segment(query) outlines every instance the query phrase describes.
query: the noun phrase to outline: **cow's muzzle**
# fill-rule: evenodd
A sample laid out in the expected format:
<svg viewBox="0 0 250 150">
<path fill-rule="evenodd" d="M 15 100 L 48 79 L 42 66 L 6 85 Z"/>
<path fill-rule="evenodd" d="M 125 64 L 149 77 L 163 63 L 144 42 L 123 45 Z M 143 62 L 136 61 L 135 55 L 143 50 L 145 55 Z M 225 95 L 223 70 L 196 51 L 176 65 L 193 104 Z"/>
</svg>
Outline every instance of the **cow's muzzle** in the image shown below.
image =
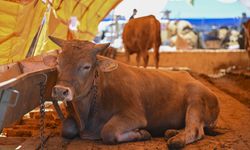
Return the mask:
<svg viewBox="0 0 250 150">
<path fill-rule="evenodd" d="M 64 101 L 64 100 L 68 101 L 72 101 L 73 99 L 74 93 L 73 95 L 73 90 L 71 88 L 60 85 L 57 85 L 53 87 L 52 92 L 52 97 L 56 99 L 57 100 Z"/>
</svg>

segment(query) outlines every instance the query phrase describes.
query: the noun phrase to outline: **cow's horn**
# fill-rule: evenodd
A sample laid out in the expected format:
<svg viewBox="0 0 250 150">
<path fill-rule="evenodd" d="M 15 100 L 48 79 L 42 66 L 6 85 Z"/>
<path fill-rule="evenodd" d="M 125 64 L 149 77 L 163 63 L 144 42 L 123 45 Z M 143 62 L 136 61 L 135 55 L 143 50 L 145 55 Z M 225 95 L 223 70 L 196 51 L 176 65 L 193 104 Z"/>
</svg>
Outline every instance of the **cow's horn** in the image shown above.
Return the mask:
<svg viewBox="0 0 250 150">
<path fill-rule="evenodd" d="M 110 43 L 105 43 L 103 44 L 97 44 L 94 46 L 94 50 L 97 54 L 98 53 L 105 49 L 109 47 Z"/>
<path fill-rule="evenodd" d="M 54 37 L 50 36 L 48 36 L 50 40 L 51 40 L 59 46 L 62 47 L 65 42 L 65 40 Z"/>
</svg>

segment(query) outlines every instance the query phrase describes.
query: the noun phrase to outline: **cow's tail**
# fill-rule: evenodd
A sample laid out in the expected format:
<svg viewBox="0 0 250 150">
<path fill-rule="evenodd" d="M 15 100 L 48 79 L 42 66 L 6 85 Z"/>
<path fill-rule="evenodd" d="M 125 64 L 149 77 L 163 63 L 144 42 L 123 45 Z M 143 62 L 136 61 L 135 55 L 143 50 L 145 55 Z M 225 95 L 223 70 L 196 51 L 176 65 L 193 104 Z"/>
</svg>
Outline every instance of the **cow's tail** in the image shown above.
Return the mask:
<svg viewBox="0 0 250 150">
<path fill-rule="evenodd" d="M 156 46 L 160 46 L 162 44 L 161 35 L 161 26 L 160 22 L 156 19 L 156 33 L 157 37 L 156 35 L 156 40 L 158 43 L 157 42 L 158 45 Z"/>
<path fill-rule="evenodd" d="M 161 25 L 159 21 L 155 18 L 155 31 L 154 35 L 155 35 L 154 47 L 155 63 L 157 69 L 158 67 L 160 57 L 159 59 L 159 53 L 160 45 L 162 44 L 161 37 Z"/>
</svg>

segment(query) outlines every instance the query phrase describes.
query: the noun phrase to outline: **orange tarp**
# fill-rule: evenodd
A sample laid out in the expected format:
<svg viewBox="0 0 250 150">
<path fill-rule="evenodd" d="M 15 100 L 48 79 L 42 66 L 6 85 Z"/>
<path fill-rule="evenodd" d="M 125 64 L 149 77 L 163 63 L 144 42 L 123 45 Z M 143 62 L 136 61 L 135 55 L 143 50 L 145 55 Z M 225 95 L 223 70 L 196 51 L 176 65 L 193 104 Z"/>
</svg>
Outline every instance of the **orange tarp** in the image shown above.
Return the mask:
<svg viewBox="0 0 250 150">
<path fill-rule="evenodd" d="M 88 40 L 92 40 L 95 36 L 97 32 L 97 27 L 99 23 L 107 14 L 112 9 L 122 0 L 56 0 L 52 1 L 44 0 L 28 0 L 24 1 L 20 0 L 17 2 L 13 2 L 2 0 L 0 4 L 0 64 L 4 64 L 17 61 L 25 58 L 30 48 L 33 40 L 34 55 L 40 54 L 45 51 L 57 48 L 52 42 L 47 39 L 48 35 L 50 35 L 65 39 L 66 39 L 67 35 L 70 32 L 68 28 L 70 19 L 73 16 L 77 18 L 79 22 L 78 31 L 73 32 L 74 38 Z M 33 39 L 38 32 L 38 36 L 36 40 Z"/>
</svg>

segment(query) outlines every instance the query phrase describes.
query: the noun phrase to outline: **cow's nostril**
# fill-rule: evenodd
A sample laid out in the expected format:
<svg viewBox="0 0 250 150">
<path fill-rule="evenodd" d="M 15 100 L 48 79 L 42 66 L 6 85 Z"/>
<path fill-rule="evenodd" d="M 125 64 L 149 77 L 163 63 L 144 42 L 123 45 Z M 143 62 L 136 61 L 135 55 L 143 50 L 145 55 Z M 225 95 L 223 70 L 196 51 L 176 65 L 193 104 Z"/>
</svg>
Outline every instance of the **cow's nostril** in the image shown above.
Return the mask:
<svg viewBox="0 0 250 150">
<path fill-rule="evenodd" d="M 63 93 L 64 96 L 68 96 L 69 92 L 69 90 L 67 88 Z"/>
<path fill-rule="evenodd" d="M 57 98 L 55 99 L 65 100 L 63 99 L 68 100 L 70 99 L 71 101 L 72 93 L 72 92 L 70 88 L 58 85 L 56 85 L 52 90 L 52 97 Z"/>
</svg>

